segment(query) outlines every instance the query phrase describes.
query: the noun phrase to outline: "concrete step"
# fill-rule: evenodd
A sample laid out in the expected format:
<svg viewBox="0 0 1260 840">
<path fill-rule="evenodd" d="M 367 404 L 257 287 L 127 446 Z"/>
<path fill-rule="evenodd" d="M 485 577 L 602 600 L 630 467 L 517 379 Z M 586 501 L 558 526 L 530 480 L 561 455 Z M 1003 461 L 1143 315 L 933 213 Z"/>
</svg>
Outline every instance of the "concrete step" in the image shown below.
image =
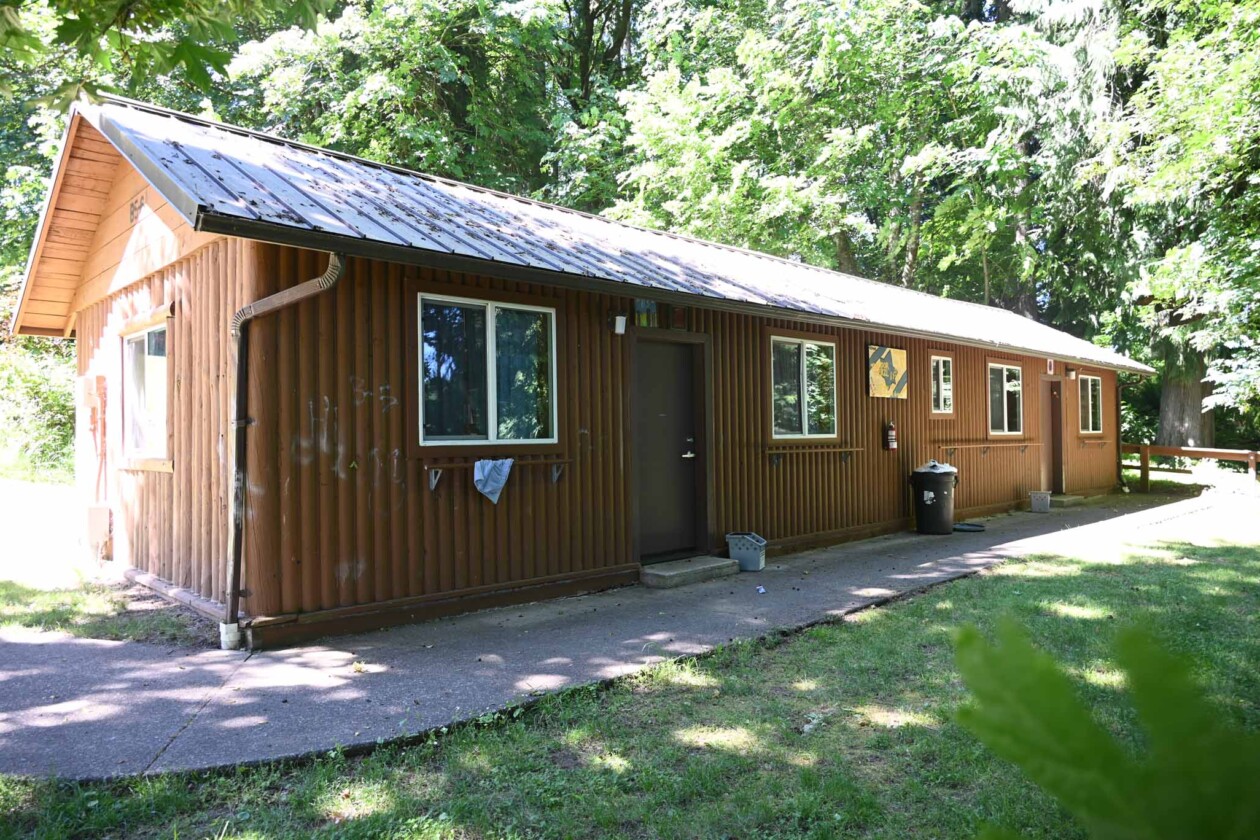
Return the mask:
<svg viewBox="0 0 1260 840">
<path fill-rule="evenodd" d="M 739 569 L 738 563 L 733 559 L 710 556 L 699 556 L 643 566 L 640 579 L 645 586 L 652 588 L 671 588 L 714 579 L 737 573 Z"/>
<path fill-rule="evenodd" d="M 1086 501 L 1086 497 L 1075 495 L 1063 495 L 1057 494 L 1051 496 L 1051 506 L 1060 508 L 1067 507 L 1073 507 L 1081 504 Z"/>
</svg>

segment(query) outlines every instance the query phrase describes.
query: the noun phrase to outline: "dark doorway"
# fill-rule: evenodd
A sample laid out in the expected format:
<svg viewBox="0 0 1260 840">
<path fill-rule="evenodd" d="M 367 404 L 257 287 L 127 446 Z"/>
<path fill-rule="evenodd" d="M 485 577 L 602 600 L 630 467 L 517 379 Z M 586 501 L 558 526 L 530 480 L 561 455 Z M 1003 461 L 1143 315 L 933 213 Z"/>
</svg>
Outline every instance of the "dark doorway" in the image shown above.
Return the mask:
<svg viewBox="0 0 1260 840">
<path fill-rule="evenodd" d="M 1041 425 L 1042 457 L 1042 488 L 1055 493 L 1063 493 L 1064 482 L 1062 449 L 1063 427 L 1062 392 L 1062 381 L 1058 379 L 1044 379 L 1042 391 L 1042 421 Z"/>
<path fill-rule="evenodd" d="M 698 398 L 697 382 L 701 380 L 700 344 L 639 340 L 636 347 L 634 393 L 634 446 L 638 509 L 639 553 L 643 564 L 694 554 L 702 548 L 703 532 L 698 514 L 705 459 L 698 435 L 703 423 L 697 416 L 702 403 Z"/>
</svg>

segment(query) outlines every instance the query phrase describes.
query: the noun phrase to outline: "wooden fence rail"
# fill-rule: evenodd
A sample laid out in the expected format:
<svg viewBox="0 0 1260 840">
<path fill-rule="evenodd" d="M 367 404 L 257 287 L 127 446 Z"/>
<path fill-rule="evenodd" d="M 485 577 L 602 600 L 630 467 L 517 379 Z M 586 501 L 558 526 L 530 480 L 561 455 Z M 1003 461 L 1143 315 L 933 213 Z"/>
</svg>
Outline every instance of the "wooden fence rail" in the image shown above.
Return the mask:
<svg viewBox="0 0 1260 840">
<path fill-rule="evenodd" d="M 1122 444 L 1121 451 L 1126 454 L 1138 454 L 1140 458 L 1139 468 L 1140 472 L 1139 489 L 1143 492 L 1149 492 L 1150 456 L 1182 457 L 1194 459 L 1210 459 L 1240 462 L 1248 464 L 1248 475 L 1254 479 L 1257 474 L 1257 462 L 1260 458 L 1260 454 L 1252 450 L 1237 450 L 1193 447 L 1178 447 L 1132 444 Z"/>
</svg>

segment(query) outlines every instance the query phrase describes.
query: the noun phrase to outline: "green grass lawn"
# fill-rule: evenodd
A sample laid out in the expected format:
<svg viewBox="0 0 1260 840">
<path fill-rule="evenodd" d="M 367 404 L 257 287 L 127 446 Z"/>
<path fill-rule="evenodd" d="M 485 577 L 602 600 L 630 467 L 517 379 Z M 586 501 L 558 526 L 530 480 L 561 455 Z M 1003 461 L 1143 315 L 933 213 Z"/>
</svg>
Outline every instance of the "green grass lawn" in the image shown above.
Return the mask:
<svg viewBox="0 0 1260 840">
<path fill-rule="evenodd" d="M 215 628 L 211 622 L 167 601 L 140 586 L 112 586 L 89 582 L 72 589 L 43 590 L 0 579 L 0 627 L 19 627 L 66 632 L 82 638 L 137 641 L 203 647 L 214 639 Z"/>
<path fill-rule="evenodd" d="M 43 837 L 391 837 L 971 837 L 986 820 L 1039 838 L 1079 837 L 1080 831 L 1057 805 L 952 721 L 966 694 L 953 665 L 951 641 L 955 628 L 968 621 L 990 631 L 1000 614 L 1010 614 L 1027 627 L 1037 643 L 1064 661 L 1101 721 L 1135 748 L 1140 740 L 1120 675 L 1108 657 L 1115 629 L 1135 617 L 1148 619 L 1171 647 L 1198 660 L 1197 678 L 1223 711 L 1248 728 L 1260 728 L 1260 546 L 1199 547 L 1173 544 L 1145 550 L 1112 565 L 1045 556 L 1009 565 L 773 643 L 736 645 L 697 661 L 664 665 L 605 689 L 578 689 L 412 747 L 386 747 L 363 759 L 332 754 L 304 763 L 86 785 L 0 780 L 1 834 Z"/>
</svg>

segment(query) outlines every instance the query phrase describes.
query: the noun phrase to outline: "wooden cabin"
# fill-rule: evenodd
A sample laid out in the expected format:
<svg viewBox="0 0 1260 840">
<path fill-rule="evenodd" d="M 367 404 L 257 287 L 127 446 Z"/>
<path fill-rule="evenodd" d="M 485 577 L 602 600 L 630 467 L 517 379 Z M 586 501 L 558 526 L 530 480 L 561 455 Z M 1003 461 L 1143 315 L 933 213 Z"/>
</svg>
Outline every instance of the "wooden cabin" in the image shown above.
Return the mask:
<svg viewBox="0 0 1260 840">
<path fill-rule="evenodd" d="M 957 515 L 967 517 L 1027 506 L 1030 490 L 1101 494 L 1118 484 L 1118 371 L 1150 372 L 1121 355 L 1003 310 L 939 298 L 752 252 L 663 233 L 419 174 L 124 100 L 74 108 L 14 320 L 15 332 L 78 340 L 78 479 L 96 533 L 141 579 L 211 614 L 256 646 L 637 582 L 644 563 L 723 550 L 730 531 L 757 531 L 779 552 L 906 529 L 913 523 L 907 476 L 930 458 L 958 467 Z M 474 487 L 477 461 L 514 459 L 497 504 Z"/>
</svg>

